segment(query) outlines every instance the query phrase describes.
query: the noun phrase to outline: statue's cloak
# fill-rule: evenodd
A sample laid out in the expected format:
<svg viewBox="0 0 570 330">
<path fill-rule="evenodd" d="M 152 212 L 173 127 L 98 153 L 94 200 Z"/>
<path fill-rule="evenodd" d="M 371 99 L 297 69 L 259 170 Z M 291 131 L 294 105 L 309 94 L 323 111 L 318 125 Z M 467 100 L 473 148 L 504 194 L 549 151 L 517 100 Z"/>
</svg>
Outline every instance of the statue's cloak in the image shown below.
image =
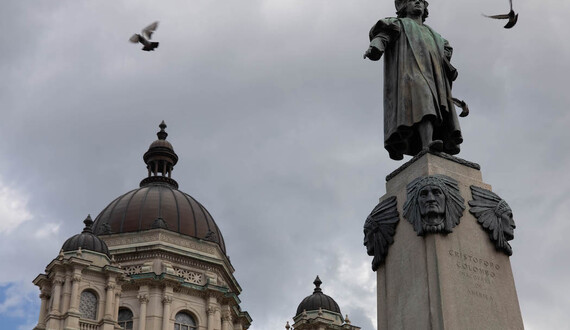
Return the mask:
<svg viewBox="0 0 570 330">
<path fill-rule="evenodd" d="M 370 35 L 372 49 L 371 60 L 378 60 L 384 52 L 384 132 L 385 146 L 391 158 L 400 159 L 402 154 L 415 155 L 421 151 L 422 145 L 418 132 L 417 125 L 426 117 L 434 123 L 434 140 L 443 140 L 445 153 L 452 154 L 459 154 L 459 145 L 462 141 L 458 118 L 451 97 L 451 83 L 457 76 L 457 71 L 449 62 L 452 50 L 447 41 L 427 25 L 419 24 L 408 18 L 387 18 L 379 21 L 371 28 Z"/>
</svg>

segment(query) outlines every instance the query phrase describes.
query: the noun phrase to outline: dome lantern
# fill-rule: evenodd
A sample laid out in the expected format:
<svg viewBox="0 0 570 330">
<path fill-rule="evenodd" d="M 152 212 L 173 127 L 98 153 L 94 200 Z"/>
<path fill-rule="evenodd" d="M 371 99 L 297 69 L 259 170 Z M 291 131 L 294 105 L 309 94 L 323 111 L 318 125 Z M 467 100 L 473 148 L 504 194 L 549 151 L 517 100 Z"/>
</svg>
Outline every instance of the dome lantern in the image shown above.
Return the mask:
<svg viewBox="0 0 570 330">
<path fill-rule="evenodd" d="M 174 151 L 170 142 L 166 141 L 168 134 L 165 130 L 167 126 L 163 120 L 159 126 L 160 130 L 157 134 L 158 139 L 151 144 L 147 152 L 143 155 L 143 159 L 147 166 L 148 174 L 147 178 L 143 179 L 140 184 L 140 188 L 151 183 L 158 182 L 165 183 L 178 189 L 178 184 L 175 180 L 171 178 L 173 168 L 176 164 L 178 160 L 178 156 Z"/>
</svg>

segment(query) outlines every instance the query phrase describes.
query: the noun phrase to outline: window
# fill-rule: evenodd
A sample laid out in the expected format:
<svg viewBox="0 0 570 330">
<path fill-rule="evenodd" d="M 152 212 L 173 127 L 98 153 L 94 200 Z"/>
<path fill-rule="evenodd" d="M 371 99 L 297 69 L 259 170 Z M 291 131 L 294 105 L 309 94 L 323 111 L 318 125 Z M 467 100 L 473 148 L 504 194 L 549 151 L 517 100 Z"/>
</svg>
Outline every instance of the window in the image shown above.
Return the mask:
<svg viewBox="0 0 570 330">
<path fill-rule="evenodd" d="M 178 312 L 175 317 L 175 321 L 174 330 L 192 330 L 197 329 L 196 323 L 191 315 L 185 312 Z"/>
<path fill-rule="evenodd" d="M 96 294 L 91 291 L 86 290 L 81 293 L 80 300 L 79 310 L 82 316 L 82 318 L 87 319 L 96 320 L 98 300 Z"/>
<path fill-rule="evenodd" d="M 132 330 L 133 328 L 133 314 L 131 310 L 127 308 L 119 308 L 118 317 L 118 323 L 123 329 L 128 330 Z"/>
</svg>

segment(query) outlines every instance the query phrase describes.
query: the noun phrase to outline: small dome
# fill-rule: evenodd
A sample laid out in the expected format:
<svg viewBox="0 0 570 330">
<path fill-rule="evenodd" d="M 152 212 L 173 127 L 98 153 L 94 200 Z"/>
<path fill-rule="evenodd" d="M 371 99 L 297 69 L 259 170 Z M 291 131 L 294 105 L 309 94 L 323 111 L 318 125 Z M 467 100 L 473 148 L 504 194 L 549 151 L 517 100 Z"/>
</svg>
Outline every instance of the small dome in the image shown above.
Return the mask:
<svg viewBox="0 0 570 330">
<path fill-rule="evenodd" d="M 339 307 L 335 300 L 329 296 L 322 293 L 322 289 L 319 287 L 322 283 L 319 277 L 317 276 L 314 282 L 315 286 L 316 286 L 312 295 L 306 297 L 299 305 L 297 309 L 296 316 L 304 312 L 302 311 L 311 311 L 318 310 L 321 308 L 328 311 L 337 313 L 342 315 Z"/>
<path fill-rule="evenodd" d="M 163 121 L 159 126 L 158 139 L 151 144 L 143 159 L 147 165 L 148 176 L 140 182 L 140 188 L 132 190 L 120 196 L 113 201 L 96 217 L 93 229 L 98 235 L 132 232 L 161 228 L 189 236 L 210 241 L 218 244 L 224 254 L 226 253 L 224 240 L 220 231 L 209 212 L 194 198 L 178 189 L 178 183 L 170 177 L 178 158 L 171 144 L 165 139 L 168 135 L 165 131 L 166 125 Z"/>
<path fill-rule="evenodd" d="M 93 221 L 89 214 L 84 221 L 85 227 L 82 233 L 75 235 L 67 240 L 62 247 L 63 252 L 74 251 L 81 249 L 82 250 L 87 250 L 96 252 L 104 254 L 110 257 L 110 254 L 106 243 L 93 233 L 92 229 Z"/>
</svg>

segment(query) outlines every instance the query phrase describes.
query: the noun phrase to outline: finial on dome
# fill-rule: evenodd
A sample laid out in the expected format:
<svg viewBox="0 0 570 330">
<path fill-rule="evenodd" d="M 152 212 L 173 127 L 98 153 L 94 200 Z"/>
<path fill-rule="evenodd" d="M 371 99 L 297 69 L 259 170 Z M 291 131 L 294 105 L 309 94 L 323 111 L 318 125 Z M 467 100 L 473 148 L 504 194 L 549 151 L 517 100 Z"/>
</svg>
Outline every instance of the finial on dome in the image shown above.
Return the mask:
<svg viewBox="0 0 570 330">
<path fill-rule="evenodd" d="M 345 324 L 351 324 L 351 320 L 350 322 L 349 318 L 347 313 L 345 319 Z"/>
<path fill-rule="evenodd" d="M 84 233 L 89 232 L 87 233 L 92 233 L 92 226 L 94 222 L 90 216 L 90 214 L 88 214 L 88 215 L 84 221 L 83 222 L 85 225 L 85 227 L 82 232 Z"/>
<path fill-rule="evenodd" d="M 159 126 L 160 130 L 161 129 L 158 133 L 157 131 L 157 135 L 159 139 L 160 140 L 165 140 L 168 135 L 168 134 L 165 130 L 166 127 L 167 129 L 167 126 L 163 120 Z"/>
<path fill-rule="evenodd" d="M 322 283 L 322 282 L 319 277 L 318 274 L 317 276 L 313 283 L 316 287 L 315 286 L 314 292 L 322 292 L 322 288 L 321 290 L 320 286 Z"/>
</svg>

